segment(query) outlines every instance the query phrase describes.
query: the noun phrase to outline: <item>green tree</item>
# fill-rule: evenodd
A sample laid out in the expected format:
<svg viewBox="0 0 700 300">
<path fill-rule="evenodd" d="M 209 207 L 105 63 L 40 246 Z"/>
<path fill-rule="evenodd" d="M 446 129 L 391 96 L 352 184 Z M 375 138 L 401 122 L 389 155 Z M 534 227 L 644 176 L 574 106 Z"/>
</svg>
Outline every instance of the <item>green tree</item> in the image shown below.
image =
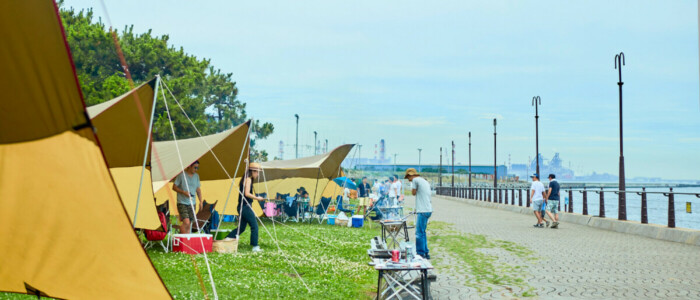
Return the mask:
<svg viewBox="0 0 700 300">
<path fill-rule="evenodd" d="M 196 137 L 197 133 L 185 116 L 185 112 L 202 134 L 210 134 L 229 129 L 247 120 L 246 105 L 237 99 L 238 89 L 231 73 L 224 73 L 212 66 L 209 59 L 199 59 L 195 56 L 186 53 L 182 47 L 177 49 L 169 44 L 169 35 L 154 36 L 150 30 L 140 34 L 134 33 L 133 26 L 128 26 L 116 35 L 135 86 L 160 75 L 170 89 L 166 91 L 170 116 L 178 139 Z M 99 20 L 94 20 L 93 9 L 77 11 L 71 8 L 66 8 L 59 2 L 61 15 L 83 93 L 87 105 L 94 105 L 111 99 L 128 91 L 130 86 L 120 60 L 114 40 L 108 28 Z M 154 120 L 154 139 L 159 140 L 169 140 L 173 139 L 166 108 L 160 94 Z M 255 149 L 255 141 L 266 138 L 274 131 L 273 124 L 255 121 L 251 138 L 251 154 L 255 160 L 267 160 L 267 152 Z M 172 95 L 178 101 L 184 113 L 173 100 Z"/>
</svg>

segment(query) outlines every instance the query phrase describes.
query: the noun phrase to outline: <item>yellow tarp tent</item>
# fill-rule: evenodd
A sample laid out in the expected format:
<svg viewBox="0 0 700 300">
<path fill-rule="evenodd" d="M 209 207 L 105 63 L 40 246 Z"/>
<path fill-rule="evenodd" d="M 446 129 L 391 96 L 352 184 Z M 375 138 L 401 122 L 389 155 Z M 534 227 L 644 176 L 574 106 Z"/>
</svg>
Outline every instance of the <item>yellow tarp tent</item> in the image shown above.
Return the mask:
<svg viewBox="0 0 700 300">
<path fill-rule="evenodd" d="M 207 202 L 213 203 L 218 201 L 216 209 L 221 213 L 232 215 L 237 215 L 236 208 L 238 197 L 238 184 L 245 170 L 249 152 L 247 139 L 250 121 L 236 127 L 217 134 L 194 138 L 178 140 L 177 144 L 182 158 L 182 163 L 185 167 L 198 160 L 200 164 L 199 174 L 201 183 L 202 195 Z M 156 192 L 156 201 L 158 205 L 170 198 L 171 213 L 177 214 L 176 203 L 176 195 L 172 190 L 172 185 L 170 181 L 180 173 L 182 169 L 174 141 L 154 142 L 154 151 L 152 155 L 153 185 Z M 234 178 L 234 173 L 236 178 L 229 198 L 229 202 L 226 206 L 226 212 L 222 211 L 232 182 L 229 176 Z M 262 214 L 262 209 L 255 204 L 254 210 Z M 216 155 L 212 154 L 207 145 L 208 144 Z"/>
<path fill-rule="evenodd" d="M 171 299 L 170 295 L 135 235 L 111 177 L 97 138 L 90 125 L 55 3 L 47 0 L 26 0 L 22 1 L 0 1 L 0 89 L 4 92 L 0 107 L 0 219 L 4 223 L 0 228 L 0 291 L 31 294 L 70 299 Z"/>
<path fill-rule="evenodd" d="M 156 79 L 154 78 L 131 91 L 116 98 L 87 108 L 88 113 L 100 137 L 100 142 L 111 173 L 130 219 L 133 225 L 139 193 L 139 187 L 141 186 L 140 198 L 136 223 L 136 228 L 156 230 L 161 227 L 154 200 L 151 179 L 150 169 L 147 168 L 141 182 L 142 167 L 147 146 L 148 131 L 151 120 Z M 151 161 L 148 156 L 145 161 Z"/>
<path fill-rule="evenodd" d="M 268 197 L 272 198 L 276 197 L 277 193 L 294 195 L 299 187 L 304 187 L 309 193 L 311 201 L 310 206 L 316 206 L 321 197 L 322 192 L 330 180 L 337 177 L 340 172 L 340 165 L 355 144 L 347 144 L 338 147 L 331 151 L 320 155 L 290 160 L 278 160 L 265 162 L 261 163 L 263 171 L 254 187 L 257 193 L 265 191 L 269 192 Z"/>
</svg>

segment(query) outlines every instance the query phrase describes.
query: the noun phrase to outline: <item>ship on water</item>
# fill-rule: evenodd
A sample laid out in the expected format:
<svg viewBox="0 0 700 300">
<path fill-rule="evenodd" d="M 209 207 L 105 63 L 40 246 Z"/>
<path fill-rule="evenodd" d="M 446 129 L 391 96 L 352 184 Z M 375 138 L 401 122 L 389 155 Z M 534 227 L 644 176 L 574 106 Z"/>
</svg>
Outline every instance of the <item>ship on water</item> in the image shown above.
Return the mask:
<svg viewBox="0 0 700 300">
<path fill-rule="evenodd" d="M 567 180 L 574 180 L 574 171 L 569 168 L 565 167 L 558 151 L 551 160 L 544 158 L 541 153 L 538 156 L 540 168 L 541 178 L 545 177 L 549 174 L 555 174 L 558 179 Z M 530 174 L 534 173 L 536 169 L 536 162 L 534 159 L 528 164 L 512 164 L 509 169 L 509 174 L 517 176 L 521 178 L 528 178 Z"/>
</svg>

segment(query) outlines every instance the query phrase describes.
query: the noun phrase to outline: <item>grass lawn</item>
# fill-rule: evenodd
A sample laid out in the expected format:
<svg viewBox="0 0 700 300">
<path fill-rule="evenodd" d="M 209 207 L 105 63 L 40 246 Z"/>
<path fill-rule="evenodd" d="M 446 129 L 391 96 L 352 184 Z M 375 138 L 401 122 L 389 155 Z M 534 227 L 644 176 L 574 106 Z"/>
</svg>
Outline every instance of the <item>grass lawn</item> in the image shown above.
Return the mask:
<svg viewBox="0 0 700 300">
<path fill-rule="evenodd" d="M 238 254 L 208 254 L 211 269 L 218 294 L 220 299 L 369 299 L 373 297 L 376 288 L 377 272 L 366 263 L 370 260 L 366 254 L 371 238 L 380 234 L 379 226 L 375 224 L 371 230 L 367 225 L 363 228 L 354 228 L 304 223 L 300 224 L 289 222 L 284 225 L 274 224 L 265 219 L 264 224 L 271 234 L 276 236 L 282 251 L 278 250 L 274 241 L 261 225 L 259 243 L 264 252 L 253 253 L 249 244 L 250 229 L 242 234 Z M 194 268 L 191 255 L 176 253 L 164 253 L 162 249 L 153 248 L 147 251 L 164 282 L 175 299 L 205 299 L 204 295 Z M 194 259 L 202 277 L 209 296 L 213 299 L 205 262 L 203 255 L 195 255 Z M 25 295 L 9 294 L 0 293 L 0 299 L 37 299 Z M 235 223 L 223 223 L 222 228 L 235 229 Z M 297 277 L 292 266 L 296 269 L 302 278 Z M 309 290 L 302 284 L 302 279 L 308 286 Z"/>
</svg>

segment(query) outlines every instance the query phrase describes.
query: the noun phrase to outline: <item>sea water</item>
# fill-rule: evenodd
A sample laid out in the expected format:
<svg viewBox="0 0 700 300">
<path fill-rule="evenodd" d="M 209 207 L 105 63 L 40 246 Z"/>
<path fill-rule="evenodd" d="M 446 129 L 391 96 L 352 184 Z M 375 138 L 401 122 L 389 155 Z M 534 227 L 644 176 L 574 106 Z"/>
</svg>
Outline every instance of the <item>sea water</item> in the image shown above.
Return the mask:
<svg viewBox="0 0 700 300">
<path fill-rule="evenodd" d="M 686 195 L 674 194 L 675 226 L 681 228 L 700 229 L 700 199 L 694 195 Z M 662 194 L 652 193 L 647 193 L 647 210 L 648 222 L 651 224 L 668 225 L 668 207 L 669 201 L 668 197 Z M 628 192 L 626 195 L 627 219 L 634 221 L 641 221 L 641 196 L 636 193 Z M 605 214 L 606 218 L 618 219 L 618 195 L 609 190 L 604 192 Z M 600 189 L 587 189 L 588 214 L 594 216 L 599 216 L 599 211 L 600 195 L 596 193 Z M 583 207 L 583 197 L 581 191 L 573 190 L 573 209 L 574 213 L 582 213 Z M 690 187 L 688 188 L 680 187 L 672 189 L 674 193 L 700 193 L 700 188 L 696 187 Z M 669 188 L 647 188 L 645 192 L 669 192 Z M 564 209 L 564 200 L 568 195 L 568 190 L 562 188 L 561 193 L 562 204 L 560 208 Z M 686 213 L 686 202 L 691 203 L 692 213 Z M 628 191 L 642 192 L 640 188 L 629 188 Z"/>
</svg>

